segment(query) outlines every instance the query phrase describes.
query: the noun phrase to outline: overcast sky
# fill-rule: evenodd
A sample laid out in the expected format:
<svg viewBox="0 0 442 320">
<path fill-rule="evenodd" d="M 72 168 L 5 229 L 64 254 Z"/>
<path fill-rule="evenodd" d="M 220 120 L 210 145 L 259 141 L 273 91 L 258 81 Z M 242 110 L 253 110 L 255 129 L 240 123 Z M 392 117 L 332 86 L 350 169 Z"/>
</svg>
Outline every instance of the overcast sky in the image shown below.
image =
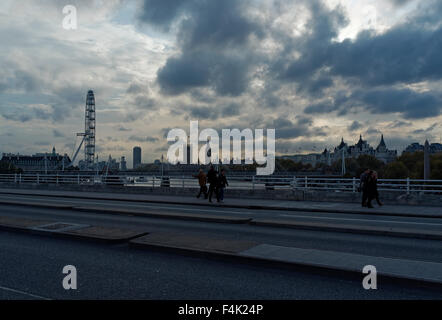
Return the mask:
<svg viewBox="0 0 442 320">
<path fill-rule="evenodd" d="M 190 120 L 199 120 L 201 128 L 276 128 L 278 153 L 300 153 L 320 151 L 339 144 L 341 137 L 351 144 L 357 142 L 360 134 L 376 148 L 383 132 L 388 147 L 400 151 L 411 142 L 440 142 L 442 134 L 442 1 L 434 0 L 202 0 L 68 0 L 1 0 L 0 8 L 0 151 L 24 154 L 49 151 L 55 146 L 58 152 L 72 155 L 77 133 L 84 130 L 84 108 L 87 90 L 94 89 L 97 107 L 97 150 L 101 160 L 125 155 L 131 163 L 133 146 L 140 145 L 143 150 L 143 162 L 152 161 L 167 153 L 166 133 L 172 127 L 188 129 Z M 63 6 L 73 4 L 78 10 L 78 30 L 63 30 Z"/>
</svg>

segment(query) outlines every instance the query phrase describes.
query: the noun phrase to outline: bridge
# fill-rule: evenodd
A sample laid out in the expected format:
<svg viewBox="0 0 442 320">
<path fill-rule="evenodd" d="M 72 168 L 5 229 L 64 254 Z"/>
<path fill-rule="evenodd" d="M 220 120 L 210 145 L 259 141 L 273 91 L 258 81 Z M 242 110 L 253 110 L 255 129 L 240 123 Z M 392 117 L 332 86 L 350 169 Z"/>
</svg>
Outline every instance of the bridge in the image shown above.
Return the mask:
<svg viewBox="0 0 442 320">
<path fill-rule="evenodd" d="M 0 250 L 3 260 L 0 275 L 0 298 L 39 299 L 189 299 L 355 299 L 442 298 L 442 204 L 420 205 L 389 204 L 373 209 L 362 208 L 357 202 L 339 200 L 339 195 L 352 196 L 359 202 L 356 179 L 304 177 L 229 177 L 232 186 L 227 190 L 225 202 L 210 204 L 205 199 L 196 199 L 197 180 L 190 177 L 170 176 L 68 174 L 62 175 L 18 174 L 0 176 Z M 380 189 L 398 196 L 425 196 L 441 201 L 441 180 L 380 180 Z M 77 266 L 81 291 L 65 291 L 61 286 L 61 270 L 67 264 Z M 363 268 L 367 265 L 376 266 L 378 274 L 378 290 L 363 289 Z M 297 192 L 319 194 L 322 198 L 329 194 L 340 201 L 294 201 Z M 16 273 L 22 264 L 28 272 Z M 289 194 L 291 198 L 277 198 L 278 194 Z"/>
<path fill-rule="evenodd" d="M 158 188 L 162 187 L 177 188 L 198 188 L 198 180 L 189 175 L 182 175 L 164 176 L 136 174 L 114 175 L 88 173 L 74 174 L 42 174 L 33 173 L 29 174 L 0 174 L 0 184 L 37 184 L 83 185 L 86 186 L 101 185 L 133 187 L 145 187 Z M 233 175 L 228 177 L 229 183 L 229 189 L 248 190 L 268 190 L 272 189 L 289 190 L 311 190 L 341 192 L 349 192 L 354 193 L 358 192 L 359 183 L 359 179 L 355 178 L 336 178 L 320 177 L 298 176 L 255 176 Z M 404 179 L 378 179 L 378 191 L 395 192 L 409 194 L 413 193 L 442 194 L 442 180 L 435 180 L 413 179 L 408 178 Z"/>
</svg>

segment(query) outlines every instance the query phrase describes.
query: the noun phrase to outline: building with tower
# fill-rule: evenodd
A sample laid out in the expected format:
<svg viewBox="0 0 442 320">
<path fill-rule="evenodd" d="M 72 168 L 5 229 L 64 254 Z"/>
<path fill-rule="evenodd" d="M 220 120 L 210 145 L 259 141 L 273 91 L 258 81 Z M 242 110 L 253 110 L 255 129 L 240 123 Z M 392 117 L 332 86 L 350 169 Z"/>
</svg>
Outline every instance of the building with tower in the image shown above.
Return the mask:
<svg viewBox="0 0 442 320">
<path fill-rule="evenodd" d="M 382 134 L 380 143 L 379 144 L 375 150 L 375 157 L 379 160 L 383 161 L 385 163 L 394 162 L 398 155 L 396 150 L 389 150 L 386 145 L 383 134 Z"/>
<path fill-rule="evenodd" d="M 376 149 L 370 146 L 366 140 L 363 139 L 361 134 L 358 142 L 354 145 L 349 146 L 342 137 L 340 144 L 334 148 L 333 153 L 332 151 L 325 149 L 321 154 L 315 153 L 303 155 L 285 156 L 283 158 L 291 159 L 296 162 L 300 162 L 314 166 L 320 163 L 330 165 L 334 162 L 338 161 L 342 161 L 343 158 L 357 158 L 362 155 L 369 155 L 377 158 L 385 163 L 393 162 L 397 156 L 397 150 L 389 150 L 386 145 L 383 134 Z"/>
<path fill-rule="evenodd" d="M 71 160 L 67 154 L 61 155 L 57 153 L 54 146 L 51 153 L 38 153 L 34 155 L 7 154 L 3 154 L 1 162 L 10 163 L 15 167 L 21 169 L 26 172 L 32 171 L 43 172 L 51 171 L 62 170 L 70 164 Z"/>
</svg>

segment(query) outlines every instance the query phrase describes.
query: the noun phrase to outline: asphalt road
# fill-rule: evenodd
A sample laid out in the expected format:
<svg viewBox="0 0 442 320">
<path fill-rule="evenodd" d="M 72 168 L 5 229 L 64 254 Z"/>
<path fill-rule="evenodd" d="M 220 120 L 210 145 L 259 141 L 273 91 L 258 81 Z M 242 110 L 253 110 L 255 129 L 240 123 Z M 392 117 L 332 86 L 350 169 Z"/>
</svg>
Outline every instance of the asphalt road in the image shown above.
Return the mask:
<svg viewBox="0 0 442 320">
<path fill-rule="evenodd" d="M 297 221 L 335 223 L 370 226 L 382 226 L 397 227 L 415 229 L 415 228 L 442 231 L 442 218 L 409 217 L 395 216 L 385 216 L 373 214 L 361 214 L 309 212 L 269 210 L 255 210 L 236 208 L 230 208 L 214 206 L 177 205 L 171 204 L 145 203 L 126 201 L 69 198 L 31 195 L 22 195 L 0 194 L 0 200 L 8 200 L 24 202 L 81 206 L 93 206 L 105 208 L 115 208 L 141 210 L 146 210 L 156 212 L 165 212 L 196 213 L 200 214 L 213 215 L 227 214 L 231 216 L 245 218 L 279 219 L 286 220 L 295 219 Z M 204 203 L 205 199 L 200 201 Z"/>
<path fill-rule="evenodd" d="M 384 282 L 379 283 L 379 290 L 368 292 L 361 287 L 362 275 L 360 279 L 350 278 L 344 275 L 328 274 L 296 269 L 291 270 L 226 261 L 193 258 L 175 254 L 136 250 L 124 244 L 116 246 L 101 245 L 20 234 L 0 232 L 0 299 L 44 298 L 143 299 L 359 299 L 442 298 L 442 290 L 415 287 L 409 284 Z M 367 255 L 437 262 L 442 263 L 442 241 L 320 231 L 299 230 L 248 225 L 239 225 L 128 216 L 20 206 L 0 205 L 0 215 L 86 224 L 120 227 L 152 232 L 159 231 L 199 234 L 234 239 L 249 240 L 278 245 L 356 253 Z M 91 204 L 116 208 L 141 208 L 161 212 L 178 212 L 234 215 L 239 216 L 284 218 L 288 215 L 293 215 L 295 219 L 317 220 L 347 223 L 350 218 L 363 225 L 372 223 L 395 224 L 433 228 L 442 228 L 442 219 L 301 212 L 291 212 L 185 206 L 77 199 L 1 195 L 2 199 L 81 205 Z M 69 263 L 75 265 L 79 272 L 79 290 L 72 292 L 65 291 L 61 285 L 62 277 L 61 268 Z"/>
<path fill-rule="evenodd" d="M 418 288 L 407 285 L 386 282 L 378 284 L 378 290 L 367 291 L 362 288 L 362 279 L 348 279 L 344 276 L 322 274 L 252 265 L 189 257 L 171 254 L 130 249 L 125 245 L 101 245 L 13 233 L 0 232 L 0 299 L 196 299 L 442 299 L 442 291 L 429 288 Z M 63 290 L 62 283 L 63 277 L 62 270 L 65 265 L 75 265 L 78 273 L 78 290 Z"/>
<path fill-rule="evenodd" d="M 356 253 L 367 255 L 438 262 L 442 262 L 442 241 L 419 239 L 390 237 L 386 236 L 342 233 L 338 232 L 301 230 L 245 225 L 201 222 L 131 216 L 92 213 L 67 210 L 63 210 L 16 206 L 8 206 L 0 205 L 1 215 L 6 216 L 28 218 L 53 221 L 127 228 L 148 232 L 160 231 L 197 234 L 212 237 L 217 235 L 227 239 L 235 239 L 247 240 L 276 245 Z"/>
</svg>

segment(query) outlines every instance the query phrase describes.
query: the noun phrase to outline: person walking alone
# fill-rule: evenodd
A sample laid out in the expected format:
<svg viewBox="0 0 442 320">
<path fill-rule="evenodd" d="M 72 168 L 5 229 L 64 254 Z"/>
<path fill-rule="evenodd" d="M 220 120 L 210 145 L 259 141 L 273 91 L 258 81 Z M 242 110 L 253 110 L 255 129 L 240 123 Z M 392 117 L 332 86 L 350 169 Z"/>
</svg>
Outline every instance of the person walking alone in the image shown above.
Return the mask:
<svg viewBox="0 0 442 320">
<path fill-rule="evenodd" d="M 207 180 L 209 184 L 209 190 L 208 194 L 209 202 L 212 202 L 212 197 L 214 192 L 216 192 L 217 180 L 217 173 L 212 165 L 207 175 Z"/>
<path fill-rule="evenodd" d="M 217 193 L 217 202 L 223 202 L 224 200 L 224 191 L 226 187 L 227 185 L 228 187 L 228 182 L 226 178 L 225 171 L 226 170 L 222 169 L 218 177 L 217 190 L 216 195 Z"/>
</svg>

